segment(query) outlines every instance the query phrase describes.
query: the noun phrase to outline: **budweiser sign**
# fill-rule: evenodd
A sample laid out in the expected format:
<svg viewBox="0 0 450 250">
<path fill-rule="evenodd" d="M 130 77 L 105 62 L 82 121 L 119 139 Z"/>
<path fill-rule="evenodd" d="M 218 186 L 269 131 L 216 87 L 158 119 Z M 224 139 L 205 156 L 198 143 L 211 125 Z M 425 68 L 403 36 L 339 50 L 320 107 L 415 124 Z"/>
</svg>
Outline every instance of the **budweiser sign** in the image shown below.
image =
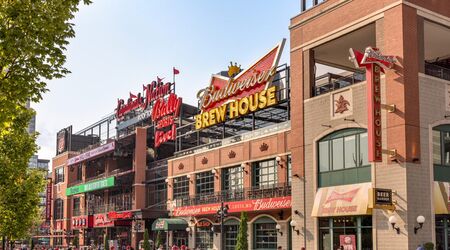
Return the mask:
<svg viewBox="0 0 450 250">
<path fill-rule="evenodd" d="M 107 213 L 108 217 L 108 218 L 112 220 L 123 219 L 130 219 L 134 216 L 133 215 L 131 211 L 121 212 L 120 213 L 113 211 Z"/>
<path fill-rule="evenodd" d="M 282 209 L 291 208 L 291 195 L 286 197 L 267 198 L 261 199 L 230 202 L 225 203 L 229 206 L 228 213 L 236 213 L 244 211 L 262 211 L 278 209 Z M 173 210 L 173 216 L 195 216 L 200 215 L 215 214 L 220 208 L 221 204 L 208 204 L 206 205 L 190 206 L 182 207 L 178 207 Z"/>
<path fill-rule="evenodd" d="M 396 61 L 395 56 L 386 56 L 382 55 L 378 48 L 367 47 L 363 53 L 353 49 L 350 49 L 351 60 L 352 60 L 357 68 L 366 68 L 367 93 L 366 91 L 367 101 L 368 125 L 368 143 L 369 153 L 368 158 L 369 162 L 382 162 L 382 144 L 381 111 L 381 72 L 385 72 L 383 68 L 392 68 Z"/>
<path fill-rule="evenodd" d="M 134 94 L 130 92 L 129 97 L 125 103 L 124 99 L 117 99 L 116 116 L 117 120 L 122 120 L 126 114 L 132 111 L 140 109 L 143 110 L 145 109 L 154 101 L 165 96 L 170 93 L 171 85 L 174 83 L 167 82 L 165 83 L 163 82 L 164 78 L 157 77 L 157 81 L 153 81 L 149 84 L 143 86 L 143 93 Z"/>
<path fill-rule="evenodd" d="M 339 193 L 335 191 L 332 192 L 325 202 L 325 204 L 335 201 L 341 200 L 347 202 L 352 202 L 352 201 L 355 197 L 356 193 L 358 192 L 360 188 L 354 188 L 356 189 L 347 192 L 341 193 Z"/>
<path fill-rule="evenodd" d="M 210 86 L 200 91 L 197 95 L 199 99 L 201 111 L 205 112 L 213 108 L 219 107 L 230 99 L 240 99 L 268 88 L 275 74 L 284 44 L 285 40 L 284 40 L 276 46 L 247 69 L 241 72 L 234 70 L 232 71 L 238 73 L 236 76 L 225 77 L 220 75 L 212 75 L 210 82 Z M 232 65 L 233 69 L 237 66 Z"/>
</svg>

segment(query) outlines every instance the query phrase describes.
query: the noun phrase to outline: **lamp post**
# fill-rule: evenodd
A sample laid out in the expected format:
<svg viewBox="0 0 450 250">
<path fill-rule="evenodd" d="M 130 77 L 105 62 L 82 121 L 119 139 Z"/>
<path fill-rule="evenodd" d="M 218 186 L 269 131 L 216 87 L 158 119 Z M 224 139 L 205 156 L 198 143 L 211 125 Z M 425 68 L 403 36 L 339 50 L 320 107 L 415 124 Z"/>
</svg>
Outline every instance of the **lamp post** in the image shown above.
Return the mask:
<svg viewBox="0 0 450 250">
<path fill-rule="evenodd" d="M 220 208 L 217 212 L 217 217 L 220 221 L 220 244 L 222 250 L 223 246 L 223 235 L 224 223 L 224 218 L 228 216 L 228 211 L 229 207 L 228 205 L 224 205 L 224 202 L 221 202 L 221 206 Z"/>
</svg>

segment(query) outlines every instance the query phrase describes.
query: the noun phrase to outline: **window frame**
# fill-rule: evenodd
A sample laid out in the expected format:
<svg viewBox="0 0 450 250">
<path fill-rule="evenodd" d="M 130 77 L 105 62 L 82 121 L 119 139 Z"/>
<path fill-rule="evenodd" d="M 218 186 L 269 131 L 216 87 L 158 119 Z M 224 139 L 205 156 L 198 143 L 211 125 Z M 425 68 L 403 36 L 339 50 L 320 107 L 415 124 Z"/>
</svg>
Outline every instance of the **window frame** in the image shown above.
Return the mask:
<svg viewBox="0 0 450 250">
<path fill-rule="evenodd" d="M 278 182 L 278 169 L 275 158 L 272 158 L 268 159 L 255 162 L 252 163 L 252 185 L 253 187 L 262 188 L 272 188 L 277 186 Z M 273 180 L 261 180 L 261 177 L 269 177 L 273 176 Z M 261 170 L 267 170 L 267 173 L 265 173 L 261 174 Z M 270 169 L 274 169 L 271 172 Z M 264 164 L 267 163 L 266 167 Z"/>
<path fill-rule="evenodd" d="M 189 179 L 186 177 L 188 176 L 182 176 L 174 178 L 173 179 L 173 199 L 183 198 L 189 196 Z"/>
<path fill-rule="evenodd" d="M 64 166 L 60 166 L 60 167 L 55 168 L 55 184 L 63 183 L 64 182 L 65 174 L 65 168 Z M 60 169 L 62 172 L 63 173 L 59 173 Z"/>
<path fill-rule="evenodd" d="M 277 222 L 271 218 L 266 216 L 257 219 L 253 224 L 253 236 L 254 248 L 252 248 L 256 250 L 261 249 L 276 249 L 278 245 L 277 236 L 277 232 L 276 228 Z M 275 239 L 275 241 L 264 241 L 258 242 L 257 240 L 259 236 L 259 238 L 266 237 L 271 239 Z M 266 229 L 268 228 L 262 229 L 258 229 L 258 225 L 269 225 L 269 224 L 274 228 Z M 259 231 L 264 232 L 268 232 L 271 234 L 266 236 L 265 234 L 257 236 Z M 267 246 L 263 246 L 258 248 L 258 244 L 264 244 Z"/>
<path fill-rule="evenodd" d="M 222 169 L 222 191 L 236 191 L 243 190 L 244 186 L 244 172 L 241 166 L 234 166 Z M 235 183 L 234 185 L 230 184 L 234 182 Z"/>
<path fill-rule="evenodd" d="M 214 193 L 214 184 L 215 174 L 210 171 L 203 171 L 205 172 L 196 173 L 195 185 L 196 189 L 196 195 L 209 195 Z"/>
</svg>

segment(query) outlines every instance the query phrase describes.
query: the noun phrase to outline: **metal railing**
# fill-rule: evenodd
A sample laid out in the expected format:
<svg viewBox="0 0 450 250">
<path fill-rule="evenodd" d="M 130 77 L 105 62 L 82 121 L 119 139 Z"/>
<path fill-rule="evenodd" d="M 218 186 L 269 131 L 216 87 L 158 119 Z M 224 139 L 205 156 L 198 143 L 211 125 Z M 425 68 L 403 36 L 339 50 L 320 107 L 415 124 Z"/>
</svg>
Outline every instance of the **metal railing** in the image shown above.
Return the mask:
<svg viewBox="0 0 450 250">
<path fill-rule="evenodd" d="M 278 183 L 278 184 L 250 187 L 252 188 L 247 188 L 232 190 L 224 190 L 219 192 L 208 194 L 198 194 L 194 196 L 189 196 L 174 198 L 175 206 L 178 207 L 207 204 L 247 200 L 266 198 L 283 197 L 291 195 L 291 188 L 290 183 Z"/>
<path fill-rule="evenodd" d="M 450 69 L 426 62 L 425 65 L 425 74 L 428 75 L 436 77 L 442 79 L 450 81 Z"/>
<path fill-rule="evenodd" d="M 341 76 L 329 73 L 323 75 L 316 78 L 316 86 L 314 87 L 314 91 L 313 95 L 316 96 L 334 91 L 335 90 L 349 86 L 366 80 L 366 76 L 365 73 L 356 72 L 356 73 L 346 76 Z M 325 78 L 325 83 L 320 84 L 317 82 L 324 81 Z"/>
<path fill-rule="evenodd" d="M 132 209 L 132 205 L 131 202 L 127 202 L 123 203 L 114 203 L 98 205 L 93 205 L 89 204 L 87 205 L 88 209 L 88 214 L 90 215 L 94 214 L 105 213 L 113 211 L 119 212 L 120 211 L 127 211 Z"/>
</svg>

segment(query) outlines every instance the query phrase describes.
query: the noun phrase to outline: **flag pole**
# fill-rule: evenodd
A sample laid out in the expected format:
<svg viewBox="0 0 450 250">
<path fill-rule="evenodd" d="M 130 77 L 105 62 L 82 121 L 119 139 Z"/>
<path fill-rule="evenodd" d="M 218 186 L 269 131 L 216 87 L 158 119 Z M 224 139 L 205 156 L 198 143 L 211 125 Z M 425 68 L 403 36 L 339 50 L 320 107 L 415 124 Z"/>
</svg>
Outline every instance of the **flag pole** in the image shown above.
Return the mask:
<svg viewBox="0 0 450 250">
<path fill-rule="evenodd" d="M 174 73 L 175 69 L 174 66 L 172 71 L 173 75 L 173 90 L 175 94 L 175 85 L 176 87 L 175 80 L 175 71 Z"/>
</svg>

